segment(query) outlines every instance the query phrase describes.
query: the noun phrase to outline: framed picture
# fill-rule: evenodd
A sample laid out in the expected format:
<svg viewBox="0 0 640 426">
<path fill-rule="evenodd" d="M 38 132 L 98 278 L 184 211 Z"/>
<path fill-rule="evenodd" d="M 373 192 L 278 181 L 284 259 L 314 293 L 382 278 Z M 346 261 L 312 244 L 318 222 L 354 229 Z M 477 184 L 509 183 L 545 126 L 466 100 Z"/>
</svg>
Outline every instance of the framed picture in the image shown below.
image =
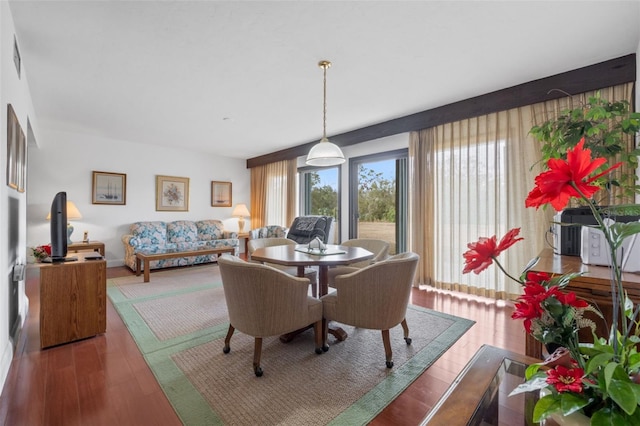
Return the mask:
<svg viewBox="0 0 640 426">
<path fill-rule="evenodd" d="M 16 38 L 14 34 L 14 49 L 13 53 L 14 65 L 15 65 L 18 77 L 20 80 L 21 74 L 21 58 Z"/>
<path fill-rule="evenodd" d="M 7 185 L 12 188 L 24 192 L 24 183 L 26 179 L 26 141 L 24 133 L 21 128 L 14 110 L 11 104 L 7 105 L 7 152 L 6 179 Z"/>
<path fill-rule="evenodd" d="M 211 181 L 211 207 L 232 207 L 232 182 Z"/>
<path fill-rule="evenodd" d="M 92 171 L 92 204 L 121 205 L 126 205 L 126 174 L 106 172 L 96 171 Z"/>
<path fill-rule="evenodd" d="M 189 203 L 189 178 L 165 176 L 158 175 L 156 178 L 156 211 L 188 211 Z"/>
</svg>

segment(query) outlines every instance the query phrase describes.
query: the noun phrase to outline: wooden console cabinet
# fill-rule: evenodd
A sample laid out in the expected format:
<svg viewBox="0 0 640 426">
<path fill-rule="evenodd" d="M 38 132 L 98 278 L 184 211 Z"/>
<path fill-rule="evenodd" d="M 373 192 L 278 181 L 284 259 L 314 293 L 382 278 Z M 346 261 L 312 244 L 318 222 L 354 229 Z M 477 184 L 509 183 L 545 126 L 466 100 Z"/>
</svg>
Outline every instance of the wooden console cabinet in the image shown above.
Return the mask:
<svg viewBox="0 0 640 426">
<path fill-rule="evenodd" d="M 539 272 L 545 272 L 558 275 L 574 272 L 583 272 L 583 275 L 572 280 L 565 290 L 575 292 L 577 296 L 596 306 L 604 315 L 606 322 L 594 316 L 590 316 L 598 325 L 597 334 L 601 336 L 607 336 L 613 308 L 611 300 L 611 269 L 607 267 L 587 265 L 583 264 L 579 256 L 566 256 L 554 254 L 552 249 L 544 249 L 540 254 L 540 260 L 533 270 Z M 640 302 L 640 274 L 623 273 L 623 285 L 629 296 L 635 303 Z M 542 345 L 527 333 L 526 338 L 526 355 L 539 359 L 543 359 Z M 582 341 L 591 341 L 591 330 L 582 330 L 580 335 Z"/>
<path fill-rule="evenodd" d="M 41 349 L 97 335 L 106 331 L 106 260 L 85 260 L 84 256 L 90 253 L 77 253 L 78 261 L 49 264 L 42 264 L 40 270 L 40 335 Z"/>
</svg>

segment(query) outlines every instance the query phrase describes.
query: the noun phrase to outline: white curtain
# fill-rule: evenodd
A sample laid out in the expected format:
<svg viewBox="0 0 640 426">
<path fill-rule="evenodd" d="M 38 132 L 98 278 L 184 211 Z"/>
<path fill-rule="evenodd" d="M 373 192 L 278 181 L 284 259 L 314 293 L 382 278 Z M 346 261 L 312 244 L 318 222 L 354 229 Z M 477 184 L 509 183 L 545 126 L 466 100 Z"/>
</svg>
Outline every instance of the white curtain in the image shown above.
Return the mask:
<svg viewBox="0 0 640 426">
<path fill-rule="evenodd" d="M 577 96 L 513 109 L 438 126 L 411 134 L 409 150 L 409 169 L 410 249 L 420 254 L 421 258 L 415 285 L 424 284 L 443 289 L 460 291 L 498 299 L 513 298 L 521 293 L 520 285 L 509 279 L 493 265 L 479 275 L 471 273 L 463 275 L 464 261 L 462 255 L 467 249 L 467 243 L 495 235 L 499 239 L 511 228 L 521 228 L 520 235 L 526 239 L 516 244 L 499 256 L 499 260 L 509 273 L 517 277 L 529 261 L 538 255 L 543 248 L 553 246 L 549 228 L 554 212 L 552 208 L 535 210 L 524 206 L 525 198 L 534 185 L 534 178 L 541 171 L 539 142 L 528 134 L 533 125 L 555 117 L 561 110 L 587 104 L 587 99 L 597 92 L 589 92 Z M 601 96 L 609 101 L 630 100 L 633 90 L 631 83 L 599 90 Z"/>
</svg>

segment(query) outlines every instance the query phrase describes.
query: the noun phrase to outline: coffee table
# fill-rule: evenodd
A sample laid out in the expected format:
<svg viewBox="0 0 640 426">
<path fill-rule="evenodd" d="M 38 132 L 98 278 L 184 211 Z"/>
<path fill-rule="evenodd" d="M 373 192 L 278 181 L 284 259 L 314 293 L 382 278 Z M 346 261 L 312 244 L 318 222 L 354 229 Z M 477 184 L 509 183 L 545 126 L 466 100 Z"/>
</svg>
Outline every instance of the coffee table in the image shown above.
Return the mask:
<svg viewBox="0 0 640 426">
<path fill-rule="evenodd" d="M 531 424 L 533 408 L 538 398 L 536 393 L 530 392 L 507 397 L 509 393 L 524 381 L 525 370 L 528 365 L 539 362 L 540 360 L 488 345 L 483 345 L 456 378 L 445 393 L 420 425 L 446 425 L 450 426 L 465 425 L 499 425 L 522 426 Z M 552 419 L 546 419 L 545 426 L 557 425 Z"/>
<path fill-rule="evenodd" d="M 282 246 L 275 246 L 260 248 L 253 252 L 251 256 L 252 260 L 288 266 L 297 266 L 297 276 L 304 277 L 304 269 L 308 266 L 317 266 L 319 269 L 319 286 L 318 297 L 322 297 L 328 293 L 328 267 L 333 266 L 346 265 L 373 258 L 374 254 L 368 250 L 358 247 L 354 247 L 335 245 L 327 245 L 328 251 L 341 252 L 337 254 L 321 255 L 305 252 L 303 251 L 308 245 L 286 245 Z M 343 340 L 347 338 L 347 333 L 342 329 L 331 329 L 330 327 L 329 331 L 336 339 Z M 285 341 L 296 336 L 292 333 L 288 338 L 284 337 L 280 339 Z"/>
<path fill-rule="evenodd" d="M 148 252 L 142 251 L 136 252 L 136 275 L 140 277 L 141 269 L 144 269 L 144 281 L 145 283 L 150 281 L 150 261 L 174 258 L 191 257 L 214 254 L 235 253 L 235 248 L 231 247 L 225 247 L 223 248 L 203 248 L 192 250 L 183 251 L 177 250 L 166 250 L 159 252 Z"/>
</svg>

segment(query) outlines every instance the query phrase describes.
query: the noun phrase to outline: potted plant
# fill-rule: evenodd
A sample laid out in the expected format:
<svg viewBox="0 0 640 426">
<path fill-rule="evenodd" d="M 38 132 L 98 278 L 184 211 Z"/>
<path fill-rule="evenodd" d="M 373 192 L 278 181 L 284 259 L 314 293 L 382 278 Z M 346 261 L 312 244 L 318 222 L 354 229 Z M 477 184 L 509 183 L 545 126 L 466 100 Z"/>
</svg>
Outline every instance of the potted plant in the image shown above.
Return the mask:
<svg viewBox="0 0 640 426">
<path fill-rule="evenodd" d="M 624 166 L 617 175 L 611 174 L 602 176 L 599 182 L 604 188 L 609 189 L 613 186 L 621 187 L 621 196 L 631 196 L 640 193 L 640 188 L 637 184 L 635 171 L 638 165 L 639 148 L 628 150 L 627 139 L 637 134 L 640 129 L 640 113 L 632 112 L 628 101 L 608 101 L 603 99 L 598 92 L 595 96 L 589 98 L 586 105 L 561 111 L 557 118 L 550 119 L 539 125 L 533 126 L 529 133 L 541 143 L 542 164 L 546 165 L 550 159 L 565 159 L 568 151 L 576 146 L 580 140 L 584 140 L 584 148 L 589 149 L 594 157 L 604 158 L 609 162 L 621 162 Z"/>
<path fill-rule="evenodd" d="M 611 259 L 612 316 L 608 336 L 595 335 L 593 344 L 579 341 L 578 329 L 594 325 L 583 314 L 597 309 L 570 292 L 562 291 L 567 283 L 579 273 L 556 276 L 531 272 L 536 259 L 528 265 L 521 276 L 515 277 L 506 272 L 497 260 L 498 255 L 519 241 L 519 229 L 512 229 L 499 242 L 496 236 L 488 238 L 484 237 L 468 245 L 469 250 L 463 254 L 465 261 L 464 273 L 480 273 L 494 263 L 511 278 L 523 285 L 524 293 L 517 300 L 512 318 L 524 320 L 524 329 L 537 340 L 545 344 L 553 343 L 562 347 L 547 361 L 529 366 L 526 373 L 527 382 L 512 392 L 545 391 L 534 407 L 533 421 L 538 422 L 550 416 L 571 416 L 579 412 L 592 426 L 640 425 L 640 384 L 636 383 L 640 370 L 640 354 L 637 349 L 640 338 L 640 306 L 633 303 L 626 295 L 617 258 L 618 250 L 625 238 L 640 233 L 640 222 L 608 223 L 604 217 L 620 214 L 616 209 L 622 209 L 627 213 L 640 214 L 640 206 L 634 204 L 617 207 L 598 208 L 594 196 L 603 188 L 602 178 L 622 165 L 607 166 L 605 157 L 593 158 L 582 137 L 575 147 L 567 148 L 566 158 L 549 158 L 546 164 L 548 169 L 535 177 L 535 186 L 524 202 L 526 206 L 538 208 L 549 204 L 557 211 L 564 209 L 571 199 L 580 199 L 592 212 L 597 223 L 594 227 L 603 232 Z"/>
</svg>

